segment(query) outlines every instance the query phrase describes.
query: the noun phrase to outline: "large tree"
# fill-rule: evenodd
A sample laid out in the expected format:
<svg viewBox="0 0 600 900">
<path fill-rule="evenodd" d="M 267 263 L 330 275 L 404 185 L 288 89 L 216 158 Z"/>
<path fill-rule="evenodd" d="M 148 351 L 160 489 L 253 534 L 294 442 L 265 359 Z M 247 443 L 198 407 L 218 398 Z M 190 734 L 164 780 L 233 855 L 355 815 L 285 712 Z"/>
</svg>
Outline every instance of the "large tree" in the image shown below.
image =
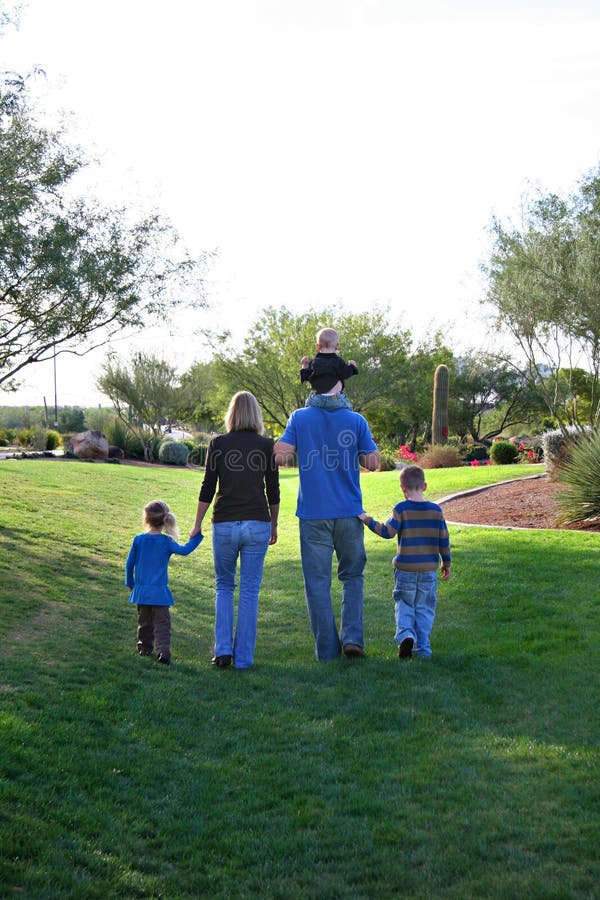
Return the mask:
<svg viewBox="0 0 600 900">
<path fill-rule="evenodd" d="M 494 438 L 507 429 L 519 425 L 525 425 L 540 416 L 543 405 L 539 397 L 532 389 L 527 379 L 511 364 L 494 354 L 472 351 L 456 359 L 451 379 L 450 418 L 452 431 L 463 438 L 468 436 L 478 443 L 490 445 Z"/>
<path fill-rule="evenodd" d="M 15 378 L 25 367 L 65 352 L 80 355 L 108 342 L 118 332 L 136 330 L 175 307 L 204 305 L 201 274 L 206 258 L 192 259 L 180 246 L 176 232 L 155 213 L 132 223 L 124 209 L 107 209 L 87 198 L 71 198 L 73 177 L 85 164 L 80 150 L 68 145 L 62 132 L 41 127 L 32 115 L 26 79 L 4 73 L 0 78 L 0 389 L 8 390 L 16 386 Z"/>
<path fill-rule="evenodd" d="M 506 225 L 495 219 L 492 223 L 493 247 L 489 263 L 484 267 L 488 281 L 487 301 L 495 310 L 499 327 L 507 330 L 519 347 L 522 364 L 517 364 L 520 372 L 544 401 L 548 410 L 563 429 L 569 424 L 586 424 L 580 419 L 581 407 L 565 405 L 564 373 L 575 373 L 582 367 L 589 373 L 588 423 L 598 423 L 600 411 L 600 167 L 583 178 L 576 193 L 565 199 L 553 194 L 539 194 L 532 200 L 523 202 L 522 223 L 518 226 Z M 576 385 L 567 386 L 567 393 L 573 393 Z"/>
<path fill-rule="evenodd" d="M 360 374 L 349 380 L 345 388 L 356 411 L 375 415 L 381 404 L 397 404 L 402 395 L 398 386 L 410 380 L 411 337 L 409 332 L 401 330 L 391 323 L 386 311 L 376 309 L 368 313 L 354 314 L 339 308 L 312 309 L 299 316 L 284 308 L 266 308 L 250 329 L 239 354 L 231 354 L 228 335 L 222 335 L 216 347 L 214 361 L 221 385 L 230 393 L 244 388 L 255 394 L 262 408 L 266 424 L 274 430 L 282 430 L 291 412 L 305 403 L 309 389 L 299 381 L 300 362 L 303 355 L 313 356 L 316 352 L 315 337 L 318 330 L 333 323 L 340 334 L 342 343 L 340 353 L 346 360 L 355 359 Z"/>
<path fill-rule="evenodd" d="M 128 362 L 121 360 L 113 354 L 108 356 L 104 364 L 102 373 L 97 382 L 99 389 L 110 399 L 118 417 L 127 429 L 140 440 L 143 447 L 145 461 L 154 460 L 154 447 L 163 435 L 163 424 L 172 414 L 177 404 L 177 379 L 175 369 L 165 361 L 151 354 L 136 351 Z"/>
</svg>

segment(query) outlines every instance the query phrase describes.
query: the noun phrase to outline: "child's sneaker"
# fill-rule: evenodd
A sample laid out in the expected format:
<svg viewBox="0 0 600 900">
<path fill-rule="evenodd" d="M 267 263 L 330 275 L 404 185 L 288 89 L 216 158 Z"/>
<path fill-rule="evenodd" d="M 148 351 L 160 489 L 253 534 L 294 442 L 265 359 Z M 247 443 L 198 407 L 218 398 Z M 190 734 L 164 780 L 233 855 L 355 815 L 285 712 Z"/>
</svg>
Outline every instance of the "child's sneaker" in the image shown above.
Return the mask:
<svg viewBox="0 0 600 900">
<path fill-rule="evenodd" d="M 414 643 L 414 639 L 411 637 L 407 637 L 400 643 L 398 652 L 399 658 L 403 659 L 407 659 L 412 657 L 412 651 Z"/>
<path fill-rule="evenodd" d="M 159 653 L 157 660 L 158 662 L 167 665 L 171 664 L 170 663 L 170 656 L 167 655 L 162 653 Z"/>
</svg>

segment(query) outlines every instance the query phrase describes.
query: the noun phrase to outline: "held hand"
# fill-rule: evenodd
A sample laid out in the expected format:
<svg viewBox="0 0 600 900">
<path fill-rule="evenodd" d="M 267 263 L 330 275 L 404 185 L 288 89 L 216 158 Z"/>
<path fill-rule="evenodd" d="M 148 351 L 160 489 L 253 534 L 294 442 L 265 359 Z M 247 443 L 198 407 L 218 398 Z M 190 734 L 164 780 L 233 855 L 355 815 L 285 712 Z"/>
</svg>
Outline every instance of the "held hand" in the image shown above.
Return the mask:
<svg viewBox="0 0 600 900">
<path fill-rule="evenodd" d="M 366 522 L 370 517 L 366 512 L 363 512 L 357 516 L 363 523 L 367 523 Z"/>
<path fill-rule="evenodd" d="M 354 366 L 356 368 L 357 368 L 356 364 L 354 360 L 350 360 L 349 359 L 348 364 Z"/>
<path fill-rule="evenodd" d="M 303 368 L 307 368 L 308 366 L 310 361 L 308 356 L 303 356 L 301 360 L 301 367 Z"/>
<path fill-rule="evenodd" d="M 201 534 L 202 533 L 201 528 L 201 526 L 194 526 L 190 532 L 189 535 L 190 539 L 191 538 L 195 537 L 197 534 Z"/>
<path fill-rule="evenodd" d="M 451 574 L 451 567 L 448 565 L 442 565 L 441 568 L 441 576 L 442 580 L 447 580 L 450 578 Z"/>
</svg>

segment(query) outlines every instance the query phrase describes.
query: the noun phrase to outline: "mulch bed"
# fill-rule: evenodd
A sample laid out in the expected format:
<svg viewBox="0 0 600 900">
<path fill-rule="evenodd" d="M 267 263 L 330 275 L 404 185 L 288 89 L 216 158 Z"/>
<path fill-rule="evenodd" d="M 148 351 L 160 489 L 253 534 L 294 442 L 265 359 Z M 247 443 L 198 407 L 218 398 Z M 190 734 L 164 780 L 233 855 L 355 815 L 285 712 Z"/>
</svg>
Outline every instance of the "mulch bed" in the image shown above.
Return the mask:
<svg viewBox="0 0 600 900">
<path fill-rule="evenodd" d="M 566 526 L 557 524 L 558 507 L 556 501 L 556 496 L 565 486 L 543 477 L 527 479 L 494 486 L 442 503 L 446 520 L 458 524 L 490 525 L 519 528 L 575 530 L 589 532 L 600 532 L 600 520 L 585 526 Z"/>
</svg>

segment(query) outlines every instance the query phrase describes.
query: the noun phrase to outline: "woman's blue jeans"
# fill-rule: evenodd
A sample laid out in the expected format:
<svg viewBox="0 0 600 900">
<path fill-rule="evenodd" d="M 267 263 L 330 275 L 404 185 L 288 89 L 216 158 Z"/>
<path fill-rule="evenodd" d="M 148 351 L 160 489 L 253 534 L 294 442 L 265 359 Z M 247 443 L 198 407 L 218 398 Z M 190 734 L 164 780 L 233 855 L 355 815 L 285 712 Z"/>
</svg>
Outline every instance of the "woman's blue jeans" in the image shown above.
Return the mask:
<svg viewBox="0 0 600 900">
<path fill-rule="evenodd" d="M 431 656 L 430 635 L 435 618 L 438 576 L 437 571 L 427 572 L 407 572 L 395 569 L 394 574 L 394 586 L 393 597 L 395 604 L 396 630 L 395 639 L 399 645 L 405 638 L 412 637 L 415 643 L 413 653 L 418 656 Z"/>
<path fill-rule="evenodd" d="M 232 655 L 235 668 L 247 668 L 253 665 L 257 631 L 259 591 L 262 579 L 264 561 L 271 535 L 270 522 L 256 521 L 213 523 L 212 530 L 213 556 L 216 580 L 214 656 Z M 238 610 L 234 637 L 234 594 L 236 586 L 236 573 L 238 557 L 240 561 Z"/>
</svg>

